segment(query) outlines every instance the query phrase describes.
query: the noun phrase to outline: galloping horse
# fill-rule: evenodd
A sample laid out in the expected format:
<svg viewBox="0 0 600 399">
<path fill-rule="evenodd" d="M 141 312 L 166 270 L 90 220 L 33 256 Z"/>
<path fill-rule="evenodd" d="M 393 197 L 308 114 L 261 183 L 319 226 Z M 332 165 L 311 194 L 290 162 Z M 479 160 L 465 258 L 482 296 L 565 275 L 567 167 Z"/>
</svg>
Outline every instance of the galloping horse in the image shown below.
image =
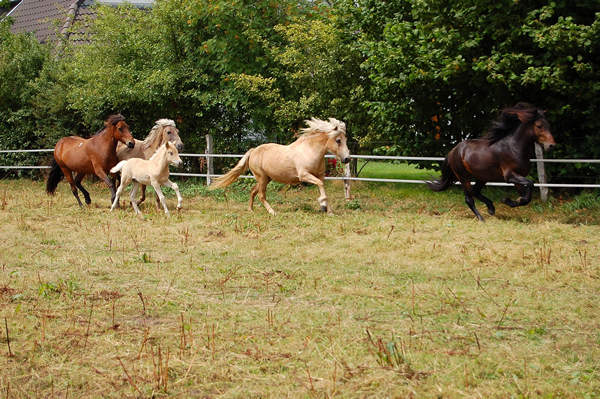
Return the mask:
<svg viewBox="0 0 600 399">
<path fill-rule="evenodd" d="M 59 182 L 65 177 L 70 184 L 72 192 L 81 207 L 83 206 L 78 195 L 78 188 L 82 191 L 86 204 L 90 205 L 91 201 L 89 194 L 81 184 L 82 179 L 88 174 L 95 174 L 108 185 L 111 191 L 111 203 L 114 199 L 115 193 L 114 184 L 108 176 L 110 169 L 118 163 L 116 152 L 117 142 L 123 142 L 130 148 L 134 148 L 135 143 L 124 117 L 119 114 L 108 116 L 104 124 L 104 128 L 88 139 L 75 136 L 64 137 L 57 142 L 54 151 L 54 158 L 46 186 L 47 194 L 53 194 Z M 77 173 L 74 179 L 72 172 Z"/>
<path fill-rule="evenodd" d="M 179 135 L 179 132 L 174 121 L 169 119 L 158 119 L 155 123 L 147 137 L 143 141 L 135 139 L 135 146 L 131 148 L 122 143 L 117 143 L 117 157 L 119 161 L 135 158 L 149 159 L 157 150 L 161 146 L 167 141 L 175 144 L 177 150 L 180 151 L 183 149 L 184 145 Z M 145 199 L 146 185 L 142 185 L 141 191 L 142 195 L 140 199 L 137 203 L 138 207 Z M 160 204 L 159 196 L 156 193 L 157 208 Z"/>
<path fill-rule="evenodd" d="M 534 143 L 537 142 L 543 145 L 546 150 L 555 145 L 555 141 L 550 131 L 549 124 L 541 110 L 527 103 L 517 103 L 515 106 L 503 109 L 488 131 L 482 138 L 463 141 L 454 147 L 447 155 L 442 165 L 442 177 L 438 180 L 427 183 L 430 189 L 437 191 L 445 190 L 456 181 L 460 181 L 464 190 L 466 203 L 479 220 L 483 222 L 483 218 L 476 208 L 473 197 L 477 198 L 485 204 L 490 215 L 496 214 L 493 202 L 480 193 L 487 182 L 505 182 L 515 184 L 520 197 L 517 201 L 505 198 L 502 202 L 512 207 L 527 205 L 531 200 L 533 182 L 526 178 L 530 169 L 530 158 L 534 153 Z M 471 181 L 476 182 L 472 187 Z"/>
<path fill-rule="evenodd" d="M 270 214 L 275 215 L 275 212 L 266 200 L 266 186 L 272 180 L 291 185 L 303 182 L 312 183 L 318 186 L 320 193 L 318 200 L 322 211 L 332 212 L 328 204 L 327 197 L 324 189 L 325 163 L 324 155 L 329 152 L 337 156 L 344 163 L 349 163 L 350 155 L 346 141 L 346 127 L 344 123 L 331 117 L 328 121 L 313 118 L 304 122 L 309 126 L 301 130 L 303 134 L 294 142 L 288 145 L 282 145 L 271 143 L 261 145 L 246 152 L 243 157 L 231 171 L 215 180 L 209 189 L 223 188 L 234 182 L 241 174 L 250 169 L 258 182 L 251 190 L 249 202 L 249 211 L 253 208 L 254 197 L 258 194 L 260 200 Z"/>
<path fill-rule="evenodd" d="M 177 184 L 169 180 L 169 165 L 179 166 L 182 162 L 175 144 L 167 141 L 151 156 L 149 160 L 138 158 L 120 161 L 117 165 L 110 170 L 111 173 L 121 172 L 121 182 L 114 199 L 111 208 L 111 212 L 117 205 L 121 194 L 123 190 L 132 180 L 134 184 L 130 195 L 131 203 L 136 213 L 142 215 L 135 200 L 138 185 L 144 184 L 148 184 L 152 185 L 167 215 L 169 212 L 160 185 L 172 188 L 176 193 L 178 201 L 177 210 L 181 209 L 182 203 L 182 198 Z"/>
</svg>

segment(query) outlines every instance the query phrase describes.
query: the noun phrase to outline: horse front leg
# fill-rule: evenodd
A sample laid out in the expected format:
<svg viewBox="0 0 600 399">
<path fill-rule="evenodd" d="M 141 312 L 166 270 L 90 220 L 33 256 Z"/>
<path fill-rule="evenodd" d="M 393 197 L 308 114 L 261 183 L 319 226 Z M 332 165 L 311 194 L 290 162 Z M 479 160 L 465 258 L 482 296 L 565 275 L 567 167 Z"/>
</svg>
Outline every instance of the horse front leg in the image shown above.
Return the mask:
<svg viewBox="0 0 600 399">
<path fill-rule="evenodd" d="M 321 211 L 327 212 L 330 216 L 333 213 L 328 203 L 328 198 L 325 191 L 324 186 L 323 180 L 320 179 L 314 175 L 308 172 L 301 173 L 300 179 L 301 181 L 314 184 L 318 187 L 320 194 L 319 198 L 317 200 L 320 206 Z"/>
<path fill-rule="evenodd" d="M 164 195 L 161 190 L 160 185 L 157 181 L 152 181 L 151 184 L 160 200 L 161 203 L 164 209 L 165 214 L 169 216 L 169 211 L 167 207 Z"/>
<path fill-rule="evenodd" d="M 175 191 L 177 198 L 178 201 L 177 206 L 177 210 L 180 210 L 182 207 L 182 197 L 181 195 L 177 184 L 169 180 L 167 180 L 163 185 L 171 188 Z"/>
<path fill-rule="evenodd" d="M 520 175 L 513 174 L 506 177 L 506 182 L 515 184 L 517 190 L 520 195 L 517 201 L 515 201 L 509 198 L 505 198 L 502 202 L 511 207 L 514 207 L 526 205 L 531 201 L 532 197 L 532 193 L 534 186 L 533 182 Z"/>
</svg>

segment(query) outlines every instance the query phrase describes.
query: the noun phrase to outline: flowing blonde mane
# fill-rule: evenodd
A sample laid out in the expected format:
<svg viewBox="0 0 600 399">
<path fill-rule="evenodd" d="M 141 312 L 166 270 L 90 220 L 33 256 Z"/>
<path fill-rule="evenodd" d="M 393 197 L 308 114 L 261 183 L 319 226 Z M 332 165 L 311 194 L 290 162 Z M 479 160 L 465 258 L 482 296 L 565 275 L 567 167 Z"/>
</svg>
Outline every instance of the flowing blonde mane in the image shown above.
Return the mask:
<svg viewBox="0 0 600 399">
<path fill-rule="evenodd" d="M 170 119 L 158 119 L 155 123 L 149 134 L 143 142 L 143 148 L 146 149 L 150 148 L 157 138 L 161 137 L 163 132 L 164 128 L 169 126 L 176 127 L 176 125 L 174 121 Z"/>
<path fill-rule="evenodd" d="M 326 134 L 332 136 L 336 136 L 341 133 L 346 134 L 346 127 L 345 123 L 334 118 L 329 118 L 327 121 L 319 119 L 313 117 L 309 120 L 304 121 L 308 127 L 303 128 L 299 131 L 303 134 L 298 138 L 307 138 L 319 134 Z"/>
</svg>

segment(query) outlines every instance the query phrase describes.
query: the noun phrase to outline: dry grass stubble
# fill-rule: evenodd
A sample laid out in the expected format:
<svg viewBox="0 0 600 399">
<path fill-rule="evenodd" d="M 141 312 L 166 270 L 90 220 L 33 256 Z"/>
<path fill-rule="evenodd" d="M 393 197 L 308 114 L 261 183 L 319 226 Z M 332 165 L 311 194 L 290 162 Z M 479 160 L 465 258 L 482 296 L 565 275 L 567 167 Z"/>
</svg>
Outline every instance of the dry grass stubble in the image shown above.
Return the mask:
<svg viewBox="0 0 600 399">
<path fill-rule="evenodd" d="M 550 220 L 522 223 L 505 208 L 499 211 L 505 218 L 488 218 L 485 224 L 476 222 L 460 207 L 444 201 L 444 195 L 400 198 L 384 188 L 355 187 L 362 209 L 345 209 L 339 184 L 328 185 L 336 216 L 330 218 L 318 212 L 314 187 L 276 197 L 272 202 L 279 214 L 272 219 L 259 204 L 253 214 L 246 211 L 246 202 L 203 195 L 185 197 L 183 212 L 167 218 L 148 201 L 145 220 L 139 220 L 129 207 L 109 214 L 108 191 L 98 184 L 91 188 L 92 207 L 79 210 L 65 184 L 54 198 L 45 197 L 42 182 L 0 180 L 1 205 L 0 280 L 0 397 L 334 397 L 509 397 L 594 397 L 600 395 L 597 295 L 599 291 L 599 226 L 561 224 Z M 431 210 L 433 198 L 439 198 L 442 212 Z"/>
</svg>

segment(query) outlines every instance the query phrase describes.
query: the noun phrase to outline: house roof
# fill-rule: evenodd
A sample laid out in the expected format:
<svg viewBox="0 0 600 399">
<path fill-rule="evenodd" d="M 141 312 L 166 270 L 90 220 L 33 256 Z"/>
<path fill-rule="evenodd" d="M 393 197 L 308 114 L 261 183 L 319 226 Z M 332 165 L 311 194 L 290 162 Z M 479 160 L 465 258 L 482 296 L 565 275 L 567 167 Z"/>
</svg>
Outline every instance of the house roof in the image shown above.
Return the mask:
<svg viewBox="0 0 600 399">
<path fill-rule="evenodd" d="M 133 0 L 129 1 L 119 0 L 21 0 L 18 4 L 11 9 L 6 15 L 13 19 L 13 24 L 10 30 L 14 33 L 19 33 L 32 32 L 40 42 L 50 42 L 55 40 L 58 35 L 66 35 L 73 22 L 85 19 L 85 16 L 94 15 L 93 4 L 97 3 L 112 6 L 116 6 L 124 4 L 130 4 L 139 8 L 150 8 L 155 0 Z M 76 32 L 72 35 L 71 39 L 75 41 L 86 41 L 86 35 L 82 32 Z"/>
</svg>

